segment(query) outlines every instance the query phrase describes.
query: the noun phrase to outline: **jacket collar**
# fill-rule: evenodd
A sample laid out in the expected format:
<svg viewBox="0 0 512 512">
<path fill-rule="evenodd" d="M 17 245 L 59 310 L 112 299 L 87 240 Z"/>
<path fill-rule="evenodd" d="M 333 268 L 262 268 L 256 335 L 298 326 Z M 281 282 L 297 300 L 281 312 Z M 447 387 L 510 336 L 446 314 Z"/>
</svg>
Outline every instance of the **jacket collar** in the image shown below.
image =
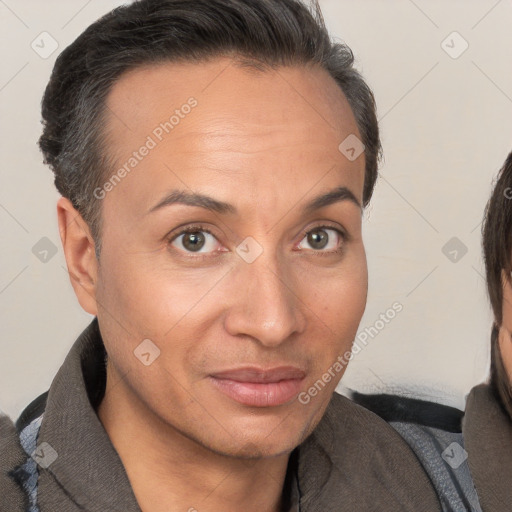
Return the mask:
<svg viewBox="0 0 512 512">
<path fill-rule="evenodd" d="M 467 400 L 465 416 L 463 422 L 463 433 L 470 469 L 483 510 L 508 510 L 512 502 L 512 487 L 509 480 L 512 475 L 512 422 L 500 404 L 489 385 L 483 384 L 473 388 Z"/>
<path fill-rule="evenodd" d="M 128 512 L 141 512 L 138 505 L 122 462 L 111 442 L 93 407 L 98 405 L 105 390 L 105 352 L 96 317 L 76 341 L 54 379 L 49 391 L 38 440 L 38 445 L 46 441 L 57 453 L 57 458 L 46 470 L 40 471 L 39 484 L 39 495 L 42 509 L 54 510 L 50 507 L 57 503 L 57 493 L 45 492 L 45 487 L 54 487 L 53 478 L 65 494 L 71 496 L 78 505 L 91 512 L 102 512 L 106 510 L 122 510 Z M 45 509 L 45 500 L 49 501 Z"/>
</svg>

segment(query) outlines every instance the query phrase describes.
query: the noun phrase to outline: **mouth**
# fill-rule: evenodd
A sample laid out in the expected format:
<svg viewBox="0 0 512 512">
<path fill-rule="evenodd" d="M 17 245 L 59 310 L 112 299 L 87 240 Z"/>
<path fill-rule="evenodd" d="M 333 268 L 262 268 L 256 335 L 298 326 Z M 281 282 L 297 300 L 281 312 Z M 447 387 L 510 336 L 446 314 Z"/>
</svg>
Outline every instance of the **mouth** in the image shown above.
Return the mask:
<svg viewBox="0 0 512 512">
<path fill-rule="evenodd" d="M 215 373 L 208 377 L 217 390 L 240 404 L 255 407 L 274 407 L 286 404 L 294 399 L 300 391 L 301 387 L 306 375 L 304 371 L 296 367 L 285 366 L 268 369 L 263 369 L 252 367 L 241 368 Z"/>
</svg>

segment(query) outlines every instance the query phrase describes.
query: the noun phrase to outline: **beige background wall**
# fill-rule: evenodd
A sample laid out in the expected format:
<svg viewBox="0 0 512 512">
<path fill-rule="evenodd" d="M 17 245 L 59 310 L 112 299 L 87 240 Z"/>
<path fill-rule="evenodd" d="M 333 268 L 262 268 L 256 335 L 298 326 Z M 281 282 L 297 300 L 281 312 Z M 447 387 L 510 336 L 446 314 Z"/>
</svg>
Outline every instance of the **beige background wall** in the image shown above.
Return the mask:
<svg viewBox="0 0 512 512">
<path fill-rule="evenodd" d="M 364 224 L 370 276 L 368 306 L 359 332 L 368 339 L 352 362 L 342 384 L 346 387 L 366 391 L 382 389 L 425 397 L 462 408 L 469 388 L 486 378 L 488 342 L 491 318 L 485 295 L 480 248 L 480 223 L 492 180 L 512 146 L 512 30 L 512 1 L 485 0 L 320 0 L 331 35 L 351 45 L 360 68 L 374 90 L 377 99 L 385 153 L 382 174 Z M 0 408 L 15 418 L 27 403 L 47 388 L 75 338 L 91 319 L 77 304 L 68 279 L 56 225 L 55 202 L 58 196 L 53 186 L 51 171 L 44 166 L 36 144 L 40 131 L 40 100 L 57 54 L 97 17 L 123 2 L 111 0 L 6 0 L 0 2 L 0 104 L 2 161 L 0 167 L 0 344 Z M 385 312 L 396 302 L 404 307 L 391 321 Z M 60 46 L 51 56 L 52 45 Z"/>
</svg>

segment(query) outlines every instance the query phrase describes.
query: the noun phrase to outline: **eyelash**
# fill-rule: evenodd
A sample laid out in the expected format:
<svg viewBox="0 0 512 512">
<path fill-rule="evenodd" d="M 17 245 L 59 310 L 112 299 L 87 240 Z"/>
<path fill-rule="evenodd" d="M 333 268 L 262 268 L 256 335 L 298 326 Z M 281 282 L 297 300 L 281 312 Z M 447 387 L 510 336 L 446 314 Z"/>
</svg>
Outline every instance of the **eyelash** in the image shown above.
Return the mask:
<svg viewBox="0 0 512 512">
<path fill-rule="evenodd" d="M 323 225 L 314 226 L 312 229 L 306 230 L 301 233 L 301 242 L 307 234 L 315 231 L 319 231 L 323 229 L 327 229 L 335 231 L 340 237 L 342 241 L 339 247 L 335 250 L 328 251 L 316 250 L 312 250 L 316 256 L 322 256 L 320 257 L 331 256 L 337 254 L 342 254 L 344 251 L 344 245 L 350 239 L 346 232 L 332 225 L 323 224 Z M 190 225 L 168 238 L 168 243 L 169 245 L 175 240 L 182 235 L 190 233 L 203 232 L 208 233 L 215 237 L 212 231 L 205 226 L 199 224 L 197 225 Z M 190 254 L 192 258 L 201 259 L 212 257 L 210 252 L 210 256 L 206 255 L 196 255 L 194 256 L 192 252 L 188 252 L 185 254 Z"/>
</svg>

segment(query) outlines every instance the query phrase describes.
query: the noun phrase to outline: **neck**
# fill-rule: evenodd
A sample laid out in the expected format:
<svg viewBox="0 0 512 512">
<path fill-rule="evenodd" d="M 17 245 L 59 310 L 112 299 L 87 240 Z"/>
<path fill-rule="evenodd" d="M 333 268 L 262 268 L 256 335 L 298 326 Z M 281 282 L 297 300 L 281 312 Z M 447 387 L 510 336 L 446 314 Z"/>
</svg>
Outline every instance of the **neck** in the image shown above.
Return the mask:
<svg viewBox="0 0 512 512">
<path fill-rule="evenodd" d="M 108 366 L 105 396 L 98 408 L 98 416 L 123 463 L 139 506 L 145 512 L 167 512 L 171 510 L 181 510 L 191 512 L 233 512 L 243 510 L 249 512 L 281 512 L 282 508 L 282 494 L 290 454 L 270 458 L 252 459 L 242 459 L 217 453 L 180 432 L 157 416 L 126 387 L 122 378 L 111 375 L 115 370 Z"/>
</svg>

